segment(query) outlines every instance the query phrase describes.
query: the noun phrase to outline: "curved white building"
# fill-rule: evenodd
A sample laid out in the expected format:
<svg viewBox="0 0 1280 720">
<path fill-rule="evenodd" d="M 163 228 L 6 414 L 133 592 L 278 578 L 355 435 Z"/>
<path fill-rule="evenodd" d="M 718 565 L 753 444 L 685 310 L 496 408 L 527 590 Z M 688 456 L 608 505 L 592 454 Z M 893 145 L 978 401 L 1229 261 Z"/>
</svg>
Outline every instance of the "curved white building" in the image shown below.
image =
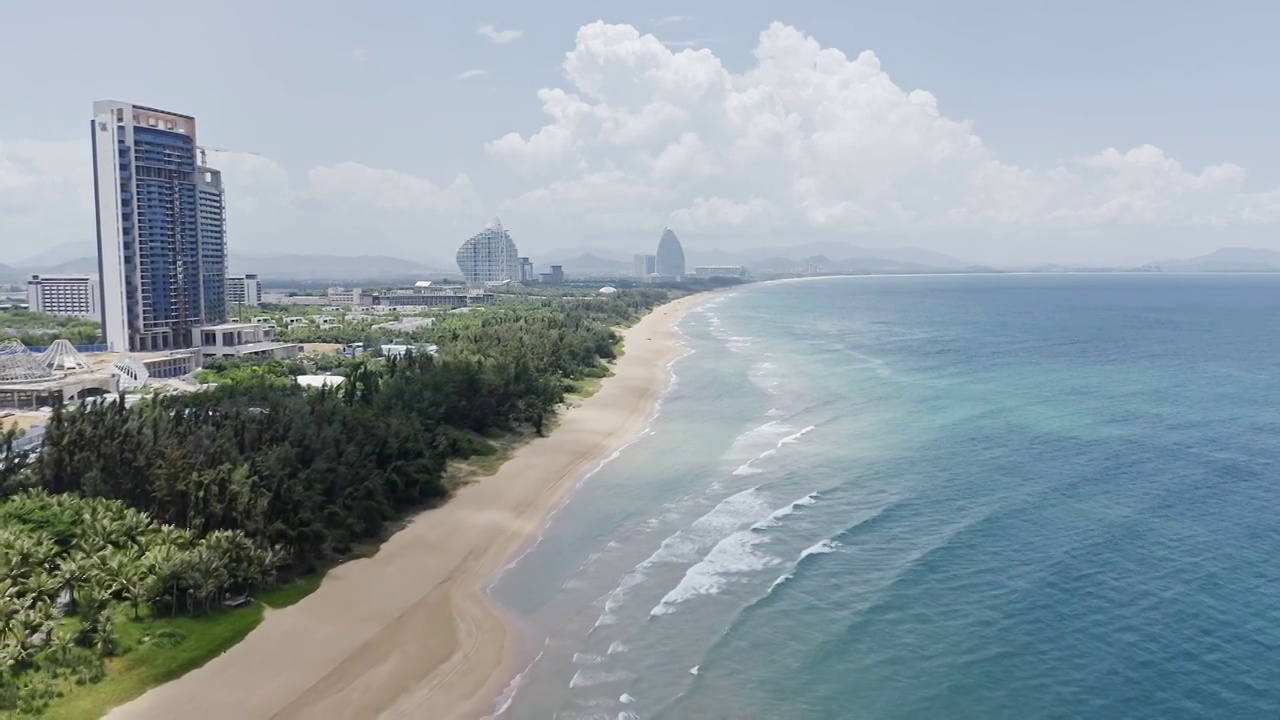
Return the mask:
<svg viewBox="0 0 1280 720">
<path fill-rule="evenodd" d="M 501 224 L 499 218 L 495 217 L 485 229 L 462 244 L 457 253 L 457 263 L 468 285 L 480 285 L 505 281 L 517 281 L 521 279 L 520 261 L 516 245 Z"/>
<path fill-rule="evenodd" d="M 669 227 L 664 230 L 657 248 L 655 260 L 655 271 L 658 276 L 679 278 L 685 274 L 685 256 L 680 242 L 674 232 Z"/>
</svg>

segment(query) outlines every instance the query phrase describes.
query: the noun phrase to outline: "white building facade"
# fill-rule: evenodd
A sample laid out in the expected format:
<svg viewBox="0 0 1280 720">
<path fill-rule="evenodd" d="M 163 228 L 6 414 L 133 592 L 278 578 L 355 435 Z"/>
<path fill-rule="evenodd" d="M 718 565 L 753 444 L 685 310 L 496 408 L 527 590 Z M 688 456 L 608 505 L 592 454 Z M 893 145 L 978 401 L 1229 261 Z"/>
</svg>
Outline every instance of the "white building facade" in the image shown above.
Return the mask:
<svg viewBox="0 0 1280 720">
<path fill-rule="evenodd" d="M 226 279 L 226 297 L 229 307 L 248 306 L 256 307 L 262 303 L 262 288 L 257 274 L 244 274 L 242 275 L 228 275 Z"/>
<path fill-rule="evenodd" d="M 640 278 L 646 278 L 656 272 L 656 256 L 647 254 L 638 254 L 633 256 L 633 268 L 632 272 L 633 276 Z"/>
<path fill-rule="evenodd" d="M 694 272 L 697 277 L 704 278 L 720 277 L 747 278 L 749 274 L 747 269 L 742 266 L 696 266 Z"/>
<path fill-rule="evenodd" d="M 32 275 L 27 284 L 28 305 L 30 311 L 70 317 L 75 317 L 98 320 L 101 316 L 100 305 L 100 291 L 97 278 L 91 275 L 76 274 L 78 275 Z"/>
<path fill-rule="evenodd" d="M 521 277 L 521 263 L 515 243 L 501 224 L 499 218 L 495 218 L 485 229 L 462 244 L 457 253 L 457 263 L 467 284 L 475 286 L 506 281 L 519 281 Z"/>
</svg>

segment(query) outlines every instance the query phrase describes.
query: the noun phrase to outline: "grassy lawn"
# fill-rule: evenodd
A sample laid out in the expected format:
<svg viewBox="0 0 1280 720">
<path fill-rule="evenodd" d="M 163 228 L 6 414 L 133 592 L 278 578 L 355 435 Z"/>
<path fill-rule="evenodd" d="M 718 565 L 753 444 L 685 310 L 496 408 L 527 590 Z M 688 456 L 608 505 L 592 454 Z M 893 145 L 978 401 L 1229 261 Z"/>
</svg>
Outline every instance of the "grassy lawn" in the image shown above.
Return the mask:
<svg viewBox="0 0 1280 720">
<path fill-rule="evenodd" d="M 567 394 L 567 398 L 584 399 L 591 397 L 600 389 L 602 382 L 602 378 L 585 378 L 573 381 L 573 390 Z"/>
<path fill-rule="evenodd" d="M 313 592 L 318 588 L 324 576 L 324 572 L 318 572 L 303 576 L 272 589 L 266 589 L 255 592 L 253 597 L 265 605 L 273 609 L 280 609 L 294 604 Z"/>
<path fill-rule="evenodd" d="M 95 684 L 77 687 L 51 704 L 45 716 L 49 718 L 96 720 L 112 708 L 139 696 L 148 689 L 180 676 L 202 665 L 242 639 L 262 620 L 264 607 L 257 603 L 232 610 L 218 610 L 205 617 L 145 618 L 135 621 L 129 608 L 121 608 L 116 626 L 121 654 L 106 661 L 106 678 Z M 154 641 L 159 635 L 181 640 L 174 645 Z"/>
</svg>

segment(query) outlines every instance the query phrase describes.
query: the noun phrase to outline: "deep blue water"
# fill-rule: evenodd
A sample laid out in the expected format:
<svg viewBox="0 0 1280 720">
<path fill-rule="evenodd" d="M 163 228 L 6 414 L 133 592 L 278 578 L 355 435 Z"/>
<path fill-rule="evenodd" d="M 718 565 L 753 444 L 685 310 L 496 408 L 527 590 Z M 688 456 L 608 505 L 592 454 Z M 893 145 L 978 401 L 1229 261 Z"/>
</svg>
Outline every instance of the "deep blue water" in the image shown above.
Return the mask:
<svg viewBox="0 0 1280 720">
<path fill-rule="evenodd" d="M 593 475 L 554 518 L 541 542 L 499 581 L 494 594 L 527 623 L 533 653 L 542 652 L 523 678 L 503 718 L 1278 718 L 1280 709 L 1280 277 L 1114 275 L 843 278 L 745 287 L 688 315 L 682 326 L 692 353 L 673 365 L 677 379 L 648 433 Z"/>
</svg>

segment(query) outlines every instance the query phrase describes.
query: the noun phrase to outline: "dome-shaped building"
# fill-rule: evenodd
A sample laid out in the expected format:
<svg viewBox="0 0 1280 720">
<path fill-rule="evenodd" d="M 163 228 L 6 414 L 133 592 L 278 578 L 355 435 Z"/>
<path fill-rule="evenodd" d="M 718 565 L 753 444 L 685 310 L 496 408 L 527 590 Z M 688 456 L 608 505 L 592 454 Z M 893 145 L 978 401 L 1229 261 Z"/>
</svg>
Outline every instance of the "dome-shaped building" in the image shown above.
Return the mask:
<svg viewBox="0 0 1280 720">
<path fill-rule="evenodd" d="M 457 262 L 467 284 L 472 285 L 480 285 L 520 279 L 520 266 L 517 248 L 513 240 L 502 226 L 499 218 L 495 217 L 485 229 L 462 244 L 457 253 Z"/>
<path fill-rule="evenodd" d="M 679 277 L 685 275 L 685 257 L 681 243 L 673 231 L 669 227 L 664 229 L 656 252 L 655 271 L 658 276 L 665 277 Z"/>
</svg>

